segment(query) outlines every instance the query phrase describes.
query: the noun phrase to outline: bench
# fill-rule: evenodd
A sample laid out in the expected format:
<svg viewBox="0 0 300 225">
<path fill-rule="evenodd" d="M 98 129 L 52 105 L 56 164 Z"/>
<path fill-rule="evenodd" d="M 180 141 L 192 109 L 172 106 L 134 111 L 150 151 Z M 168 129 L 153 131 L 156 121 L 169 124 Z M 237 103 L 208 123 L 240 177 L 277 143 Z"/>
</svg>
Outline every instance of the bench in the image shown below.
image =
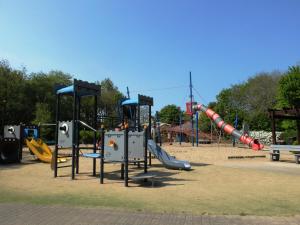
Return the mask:
<svg viewBox="0 0 300 225">
<path fill-rule="evenodd" d="M 131 177 L 130 179 L 134 181 L 141 181 L 141 180 L 145 181 L 150 180 L 153 188 L 154 186 L 156 175 L 152 174 L 149 174 L 145 173 L 147 174 L 140 174 L 136 176 Z"/>
<path fill-rule="evenodd" d="M 296 163 L 299 164 L 300 164 L 300 154 L 294 154 Z"/>
<path fill-rule="evenodd" d="M 293 153 L 295 157 L 295 160 L 297 164 L 300 164 L 300 146 L 298 145 L 271 145 L 270 154 L 270 159 L 273 161 L 279 161 L 280 157 L 280 152 L 286 152 Z"/>
</svg>

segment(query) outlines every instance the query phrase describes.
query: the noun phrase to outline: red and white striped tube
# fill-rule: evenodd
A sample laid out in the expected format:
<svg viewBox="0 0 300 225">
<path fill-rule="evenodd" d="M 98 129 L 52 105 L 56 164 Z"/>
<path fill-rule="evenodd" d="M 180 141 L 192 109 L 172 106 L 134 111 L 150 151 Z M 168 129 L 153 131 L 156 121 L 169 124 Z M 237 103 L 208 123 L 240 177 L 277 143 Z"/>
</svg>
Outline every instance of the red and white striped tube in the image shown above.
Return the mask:
<svg viewBox="0 0 300 225">
<path fill-rule="evenodd" d="M 231 135 L 235 137 L 241 141 L 242 143 L 246 144 L 252 148 L 254 150 L 260 150 L 264 148 L 264 145 L 260 143 L 259 142 L 257 139 L 254 139 L 248 136 L 244 135 L 236 129 L 230 125 L 224 122 L 224 121 L 217 113 L 212 110 L 201 104 L 196 104 L 192 106 L 193 111 L 200 111 L 204 112 L 207 116 L 213 120 L 214 122 L 220 129 L 225 131 L 226 133 Z M 190 108 L 190 104 L 187 104 L 187 109 L 190 113 L 191 106 Z M 189 111 L 188 109 L 189 107 Z"/>
</svg>

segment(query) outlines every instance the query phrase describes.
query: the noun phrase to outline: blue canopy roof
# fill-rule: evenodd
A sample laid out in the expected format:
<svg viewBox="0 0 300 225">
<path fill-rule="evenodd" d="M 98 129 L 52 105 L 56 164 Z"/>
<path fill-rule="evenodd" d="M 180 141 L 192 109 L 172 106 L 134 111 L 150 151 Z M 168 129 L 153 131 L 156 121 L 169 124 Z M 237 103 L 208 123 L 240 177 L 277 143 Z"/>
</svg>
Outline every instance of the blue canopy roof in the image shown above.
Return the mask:
<svg viewBox="0 0 300 225">
<path fill-rule="evenodd" d="M 74 90 L 74 85 L 70 85 L 72 86 L 69 86 L 62 88 L 58 90 L 57 90 L 56 94 L 61 94 L 72 93 Z"/>
<path fill-rule="evenodd" d="M 122 102 L 122 106 L 127 105 L 137 105 L 138 104 L 138 100 L 134 99 L 128 99 Z"/>
</svg>

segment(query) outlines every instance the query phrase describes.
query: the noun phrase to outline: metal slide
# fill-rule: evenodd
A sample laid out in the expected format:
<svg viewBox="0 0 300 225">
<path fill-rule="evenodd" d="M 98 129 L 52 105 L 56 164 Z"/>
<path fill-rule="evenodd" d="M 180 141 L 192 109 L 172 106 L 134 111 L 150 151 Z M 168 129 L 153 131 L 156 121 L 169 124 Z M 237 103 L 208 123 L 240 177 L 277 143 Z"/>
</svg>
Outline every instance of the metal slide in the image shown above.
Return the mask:
<svg viewBox="0 0 300 225">
<path fill-rule="evenodd" d="M 191 166 L 189 162 L 188 161 L 178 160 L 171 156 L 153 141 L 154 140 L 149 139 L 148 142 L 148 150 L 161 162 L 162 162 L 165 167 L 171 169 L 177 169 L 190 170 L 191 168 Z"/>
<path fill-rule="evenodd" d="M 237 130 L 237 129 L 226 123 L 224 121 L 217 113 L 203 105 L 204 104 L 193 104 L 191 107 L 191 103 L 186 103 L 186 112 L 191 115 L 195 111 L 201 111 L 205 113 L 219 128 L 228 134 L 232 135 L 243 143 L 247 145 L 253 149 L 254 150 L 261 150 L 265 147 L 264 146 L 263 144 L 259 143 L 259 141 L 243 134 Z"/>
<path fill-rule="evenodd" d="M 26 144 L 31 152 L 42 162 L 51 163 L 52 158 L 52 154 L 51 150 L 48 146 L 48 145 L 44 143 L 41 139 L 38 139 L 37 141 L 33 139 L 29 140 L 30 139 L 26 139 Z M 64 158 L 60 158 L 59 157 L 58 162 L 64 162 L 67 160 Z"/>
</svg>

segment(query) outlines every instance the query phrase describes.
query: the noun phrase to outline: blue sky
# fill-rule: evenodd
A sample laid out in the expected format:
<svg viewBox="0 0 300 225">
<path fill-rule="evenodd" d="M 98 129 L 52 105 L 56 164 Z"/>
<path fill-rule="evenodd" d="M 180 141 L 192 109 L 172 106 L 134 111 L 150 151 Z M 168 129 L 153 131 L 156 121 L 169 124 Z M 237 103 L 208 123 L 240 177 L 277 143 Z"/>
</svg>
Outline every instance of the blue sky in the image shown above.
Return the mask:
<svg viewBox="0 0 300 225">
<path fill-rule="evenodd" d="M 0 0 L 0 58 L 8 60 L 14 68 L 25 66 L 29 72 L 60 70 L 72 74 L 75 78 L 90 81 L 102 80 L 108 76 L 125 94 L 127 85 L 135 97 L 138 93 L 153 96 L 156 110 L 167 104 L 175 104 L 183 107 L 188 98 L 189 71 L 192 71 L 193 84 L 198 93 L 194 94 L 196 100 L 205 104 L 214 100 L 216 95 L 223 89 L 244 81 L 250 76 L 263 71 L 284 70 L 300 61 L 300 0 L 248 0 L 229 0 L 225 1 L 203 0 L 150 0 L 63 1 L 56 0 L 46 1 L 39 0 L 33 1 Z"/>
</svg>

